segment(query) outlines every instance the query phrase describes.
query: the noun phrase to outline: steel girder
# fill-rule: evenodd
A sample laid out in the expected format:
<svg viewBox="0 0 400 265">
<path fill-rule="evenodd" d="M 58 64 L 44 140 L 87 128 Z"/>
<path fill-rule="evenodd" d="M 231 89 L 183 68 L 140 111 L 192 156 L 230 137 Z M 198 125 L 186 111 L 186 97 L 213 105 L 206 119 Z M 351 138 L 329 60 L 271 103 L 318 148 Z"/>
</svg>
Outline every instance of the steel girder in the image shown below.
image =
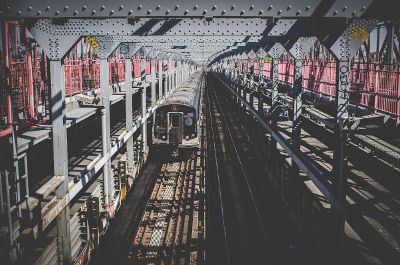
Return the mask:
<svg viewBox="0 0 400 265">
<path fill-rule="evenodd" d="M 201 2 L 192 0 L 174 0 L 166 2 L 157 0 L 136 1 L 122 0 L 111 2 L 104 0 L 69 0 L 68 2 L 47 0 L 32 0 L 28 2 L 23 0 L 4 0 L 0 5 L 0 11 L 2 15 L 10 18 L 23 17 L 29 17 L 33 18 L 42 17 L 58 18 L 79 17 L 97 18 L 106 17 L 267 17 L 311 17 L 316 15 L 330 17 L 347 17 L 362 16 L 367 10 L 374 0 L 338 0 L 328 4 L 322 0 L 305 0 L 300 3 L 289 0 L 271 0 L 267 3 L 263 0 L 256 0 L 249 2 L 237 0 L 226 1 L 222 0 L 205 1 Z"/>
</svg>

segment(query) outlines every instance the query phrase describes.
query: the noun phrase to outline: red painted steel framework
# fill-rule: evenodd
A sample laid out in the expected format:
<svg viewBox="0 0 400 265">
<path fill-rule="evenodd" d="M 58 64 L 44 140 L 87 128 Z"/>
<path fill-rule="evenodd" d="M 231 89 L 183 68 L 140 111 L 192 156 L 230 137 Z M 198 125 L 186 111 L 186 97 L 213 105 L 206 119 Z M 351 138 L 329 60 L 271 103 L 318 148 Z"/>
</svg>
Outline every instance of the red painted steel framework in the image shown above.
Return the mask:
<svg viewBox="0 0 400 265">
<path fill-rule="evenodd" d="M 16 123 L 18 132 L 38 124 L 45 124 L 48 120 L 47 116 L 49 105 L 49 83 L 48 60 L 46 55 L 36 42 L 31 38 L 27 30 L 16 21 L 4 20 L 1 24 L 1 35 L 3 43 L 0 53 L 0 60 L 4 62 L 0 67 L 0 76 L 5 77 L 0 79 L 0 137 L 9 136 L 12 132 L 12 124 Z M 65 96 L 73 96 L 77 94 L 87 93 L 100 88 L 100 61 L 96 55 L 96 51 L 82 38 L 75 47 L 63 61 L 64 68 L 65 88 Z M 113 84 L 125 82 L 125 59 L 116 52 L 109 60 L 109 83 Z M 140 58 L 134 57 L 132 61 L 133 78 L 141 78 L 141 67 Z M 150 58 L 146 58 L 146 74 L 150 74 Z M 158 73 L 158 63 L 156 59 L 156 73 Z"/>
<path fill-rule="evenodd" d="M 351 102 L 367 108 L 375 113 L 380 112 L 391 115 L 400 124 L 400 64 L 388 64 L 377 62 L 367 62 L 353 61 L 351 65 L 350 79 L 351 87 Z M 313 92 L 330 97 L 334 100 L 336 93 L 335 85 L 336 81 L 336 61 L 308 60 L 304 60 L 302 70 L 303 76 L 302 85 L 305 90 Z M 293 85 L 294 81 L 294 61 L 286 58 L 281 58 L 279 62 L 279 81 L 284 84 Z M 272 75 L 270 62 L 264 62 L 263 76 L 270 77 Z M 259 76 L 259 63 L 255 61 L 254 68 L 254 73 Z"/>
</svg>

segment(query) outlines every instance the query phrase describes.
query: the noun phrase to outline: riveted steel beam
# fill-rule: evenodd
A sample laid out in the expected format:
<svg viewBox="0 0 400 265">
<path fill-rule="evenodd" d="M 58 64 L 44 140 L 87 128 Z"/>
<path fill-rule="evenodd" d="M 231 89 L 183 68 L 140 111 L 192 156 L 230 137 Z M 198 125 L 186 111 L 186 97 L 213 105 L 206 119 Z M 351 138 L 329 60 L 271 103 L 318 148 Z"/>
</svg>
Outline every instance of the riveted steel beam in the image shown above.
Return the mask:
<svg viewBox="0 0 400 265">
<path fill-rule="evenodd" d="M 287 16 L 292 17 L 306 17 L 311 16 L 322 0 L 307 0 L 301 3 L 294 3 L 288 0 L 270 0 L 267 5 L 264 0 L 255 0 L 251 2 L 245 2 L 237 0 L 228 1 L 218 0 L 210 2 L 206 2 L 175 0 L 166 2 L 150 0 L 144 1 L 119 1 L 111 2 L 103 0 L 98 1 L 92 0 L 81 1 L 79 0 L 70 0 L 67 4 L 62 2 L 47 0 L 32 0 L 28 2 L 20 0 L 4 0 L 0 6 L 0 11 L 2 15 L 9 17 L 50 17 L 54 18 L 63 17 L 105 17 L 109 16 L 116 17 L 201 17 L 249 17 L 274 16 L 283 17 Z M 361 9 L 360 5 L 365 3 L 365 1 L 355 0 L 354 9 Z M 358 15 L 362 15 L 361 11 Z"/>
<path fill-rule="evenodd" d="M 144 45 L 145 44 L 139 43 L 120 43 L 119 48 L 120 53 L 125 59 L 129 59 L 133 57 Z"/>
<path fill-rule="evenodd" d="M 348 147 L 348 135 L 351 124 L 351 119 L 349 116 L 350 86 L 350 62 L 363 43 L 368 37 L 371 31 L 376 27 L 378 20 L 374 19 L 356 19 L 351 22 L 340 36 L 332 45 L 328 47 L 337 60 L 336 69 L 336 98 L 335 96 L 336 110 L 334 130 L 336 139 L 333 157 L 333 176 L 332 180 L 334 193 L 338 200 L 342 202 L 345 201 L 347 186 L 348 155 L 347 151 Z M 336 235 L 343 235 L 344 219 L 338 215 Z"/>
<path fill-rule="evenodd" d="M 218 0 L 203 2 L 193 1 L 175 0 L 166 2 L 157 0 L 137 1 L 132 1 L 122 0 L 111 2 L 104 0 L 88 0 L 84 1 L 78 0 L 71 0 L 66 3 L 57 1 L 45 0 L 32 0 L 28 2 L 21 0 L 3 0 L 0 5 L 0 14 L 8 18 L 45 17 L 57 18 L 76 17 L 98 18 L 105 17 L 250 17 L 254 18 L 259 17 L 310 17 L 315 16 L 338 17 L 358 17 L 364 15 L 369 7 L 372 3 L 378 1 L 368 0 L 337 0 L 328 6 L 323 0 L 307 0 L 300 2 L 295 2 L 288 0 L 271 0 L 267 2 L 260 0 L 255 0 L 248 2 L 237 0 L 228 1 Z M 373 15 L 381 15 L 384 13 L 374 10 Z"/>
</svg>

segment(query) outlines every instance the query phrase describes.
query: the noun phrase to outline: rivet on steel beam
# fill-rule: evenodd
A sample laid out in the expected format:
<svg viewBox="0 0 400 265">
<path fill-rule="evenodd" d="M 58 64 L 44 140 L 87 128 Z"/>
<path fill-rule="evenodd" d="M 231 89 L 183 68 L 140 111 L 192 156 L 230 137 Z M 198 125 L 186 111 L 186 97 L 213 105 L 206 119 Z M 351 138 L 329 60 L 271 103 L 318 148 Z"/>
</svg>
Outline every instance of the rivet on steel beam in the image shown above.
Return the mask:
<svg viewBox="0 0 400 265">
<path fill-rule="evenodd" d="M 169 8 L 167 11 L 166 9 L 166 11 L 167 16 L 170 12 Z"/>
<path fill-rule="evenodd" d="M 82 6 L 82 11 L 86 10 L 87 8 L 87 6 L 85 5 Z"/>
<path fill-rule="evenodd" d="M 363 11 L 367 8 L 364 6 L 363 6 L 361 7 L 361 11 Z"/>
<path fill-rule="evenodd" d="M 338 12 L 336 9 L 333 13 L 333 16 L 335 16 L 339 13 Z"/>
<path fill-rule="evenodd" d="M 249 10 L 253 10 L 255 6 L 253 5 L 251 5 L 249 9 Z"/>
<path fill-rule="evenodd" d="M 206 13 L 208 12 L 206 8 L 203 12 L 203 15 L 208 14 Z"/>
<path fill-rule="evenodd" d="M 187 10 L 186 10 L 184 11 L 184 15 L 186 15 L 190 12 Z"/>
<path fill-rule="evenodd" d="M 19 11 L 17 12 L 17 16 L 19 16 L 23 13 L 20 11 Z"/>
<path fill-rule="evenodd" d="M 60 13 L 61 12 L 57 10 L 55 13 L 55 16 L 58 16 Z"/>
<path fill-rule="evenodd" d="M 179 7 L 181 6 L 177 5 L 175 6 L 175 10 L 179 9 Z"/>
<path fill-rule="evenodd" d="M 305 11 L 311 10 L 309 9 L 311 8 L 308 4 L 305 9 Z"/>
<path fill-rule="evenodd" d="M 268 7 L 268 11 L 271 11 L 269 10 L 273 9 L 273 5 L 271 5 Z"/>
<path fill-rule="evenodd" d="M 301 11 L 299 10 L 297 10 L 296 15 L 300 15 L 301 13 Z"/>
<path fill-rule="evenodd" d="M 240 15 L 242 15 L 246 12 L 244 10 L 241 10 Z"/>
<path fill-rule="evenodd" d="M 217 8 L 217 6 L 215 5 L 213 5 L 212 10 L 218 9 Z"/>
<path fill-rule="evenodd" d="M 352 16 L 355 16 L 357 12 L 356 11 L 355 9 L 352 13 Z"/>
<path fill-rule="evenodd" d="M 128 15 L 131 15 L 133 12 L 133 10 L 129 10 L 128 13 Z"/>
<path fill-rule="evenodd" d="M 100 7 L 100 11 L 102 11 L 106 8 L 105 7 L 104 5 Z"/>
<path fill-rule="evenodd" d="M 28 6 L 27 11 L 31 11 L 32 10 L 32 6 Z"/>
<path fill-rule="evenodd" d="M 282 12 L 282 10 L 278 10 L 277 15 L 280 15 Z"/>
<path fill-rule="evenodd" d="M 147 15 L 150 15 L 152 11 L 153 10 L 148 10 L 147 13 Z"/>
<path fill-rule="evenodd" d="M 233 5 L 231 6 L 231 10 L 233 10 L 237 7 L 234 5 Z"/>
<path fill-rule="evenodd" d="M 344 12 L 346 9 L 347 11 L 347 6 L 345 5 L 342 10 Z"/>
</svg>

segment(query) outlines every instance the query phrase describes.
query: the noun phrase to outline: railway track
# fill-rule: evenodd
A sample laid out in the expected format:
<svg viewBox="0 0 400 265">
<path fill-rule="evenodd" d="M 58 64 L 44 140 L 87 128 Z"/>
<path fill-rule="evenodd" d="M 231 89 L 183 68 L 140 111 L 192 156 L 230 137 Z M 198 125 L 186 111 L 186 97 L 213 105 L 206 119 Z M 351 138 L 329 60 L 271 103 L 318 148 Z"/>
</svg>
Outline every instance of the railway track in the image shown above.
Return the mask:
<svg viewBox="0 0 400 265">
<path fill-rule="evenodd" d="M 399 214 L 397 205 L 398 199 L 398 170 L 391 165 L 371 156 L 363 150 L 350 143 L 349 150 L 349 164 L 346 202 L 352 211 L 353 215 L 346 225 L 345 232 L 349 240 L 343 242 L 343 246 L 340 250 L 347 261 L 352 260 L 352 264 L 377 264 L 381 262 L 391 264 L 391 260 L 398 260 L 399 246 L 399 228 L 398 224 Z M 306 192 L 314 195 L 307 208 L 304 202 L 306 195 L 299 196 L 300 193 L 290 195 L 284 184 L 291 180 L 289 163 L 285 160 L 287 156 L 278 145 L 280 153 L 278 160 L 272 163 L 267 163 L 273 176 L 277 181 L 277 185 L 281 190 L 282 197 L 286 198 L 295 215 L 309 223 L 314 219 L 327 219 L 311 227 L 316 235 L 309 235 L 309 237 L 317 236 L 317 242 L 325 242 L 332 244 L 325 239 L 329 237 L 329 219 L 330 206 L 320 192 L 309 180 L 299 179 L 306 188 Z M 318 169 L 322 171 L 329 181 L 332 177 L 333 147 L 335 139 L 331 131 L 304 117 L 302 130 L 301 150 L 314 164 Z M 278 130 L 288 141 L 291 137 L 292 121 L 279 121 Z M 246 128 L 257 128 L 257 123 L 242 111 L 242 122 L 247 124 Z M 256 146 L 260 142 L 257 138 L 262 136 L 251 131 L 247 135 Z M 333 249 L 321 245 L 322 251 L 328 255 Z M 257 109 L 257 102 L 254 102 L 254 108 Z M 323 226 L 322 230 L 318 230 L 319 225 Z M 303 203 L 298 204 L 299 198 Z M 343 261 L 336 261 L 336 264 L 343 262 Z M 310 215 L 311 208 L 314 213 Z M 334 257 L 341 260 L 339 256 Z"/>
<path fill-rule="evenodd" d="M 154 187 L 148 200 L 134 237 L 132 246 L 129 252 L 129 264 L 146 264 L 150 263 L 165 264 L 198 264 L 203 262 L 204 258 L 203 240 L 204 230 L 204 209 L 199 206 L 203 205 L 204 177 L 199 169 L 201 160 L 197 149 L 193 149 L 182 155 L 176 160 L 168 161 L 162 164 L 160 172 L 157 177 Z"/>
<path fill-rule="evenodd" d="M 222 219 L 222 227 L 220 239 L 220 252 L 224 253 L 224 257 L 219 256 L 213 257 L 221 264 L 254 264 L 264 261 L 272 261 L 281 264 L 288 264 L 296 255 L 289 250 L 295 244 L 297 233 L 296 228 L 278 195 L 266 178 L 265 169 L 256 153 L 243 136 L 245 134 L 239 121 L 227 104 L 227 97 L 220 92 L 213 79 L 209 77 L 207 81 L 208 129 L 209 153 L 208 157 L 209 169 L 207 176 L 211 184 L 218 187 L 220 211 L 219 215 Z"/>
</svg>

